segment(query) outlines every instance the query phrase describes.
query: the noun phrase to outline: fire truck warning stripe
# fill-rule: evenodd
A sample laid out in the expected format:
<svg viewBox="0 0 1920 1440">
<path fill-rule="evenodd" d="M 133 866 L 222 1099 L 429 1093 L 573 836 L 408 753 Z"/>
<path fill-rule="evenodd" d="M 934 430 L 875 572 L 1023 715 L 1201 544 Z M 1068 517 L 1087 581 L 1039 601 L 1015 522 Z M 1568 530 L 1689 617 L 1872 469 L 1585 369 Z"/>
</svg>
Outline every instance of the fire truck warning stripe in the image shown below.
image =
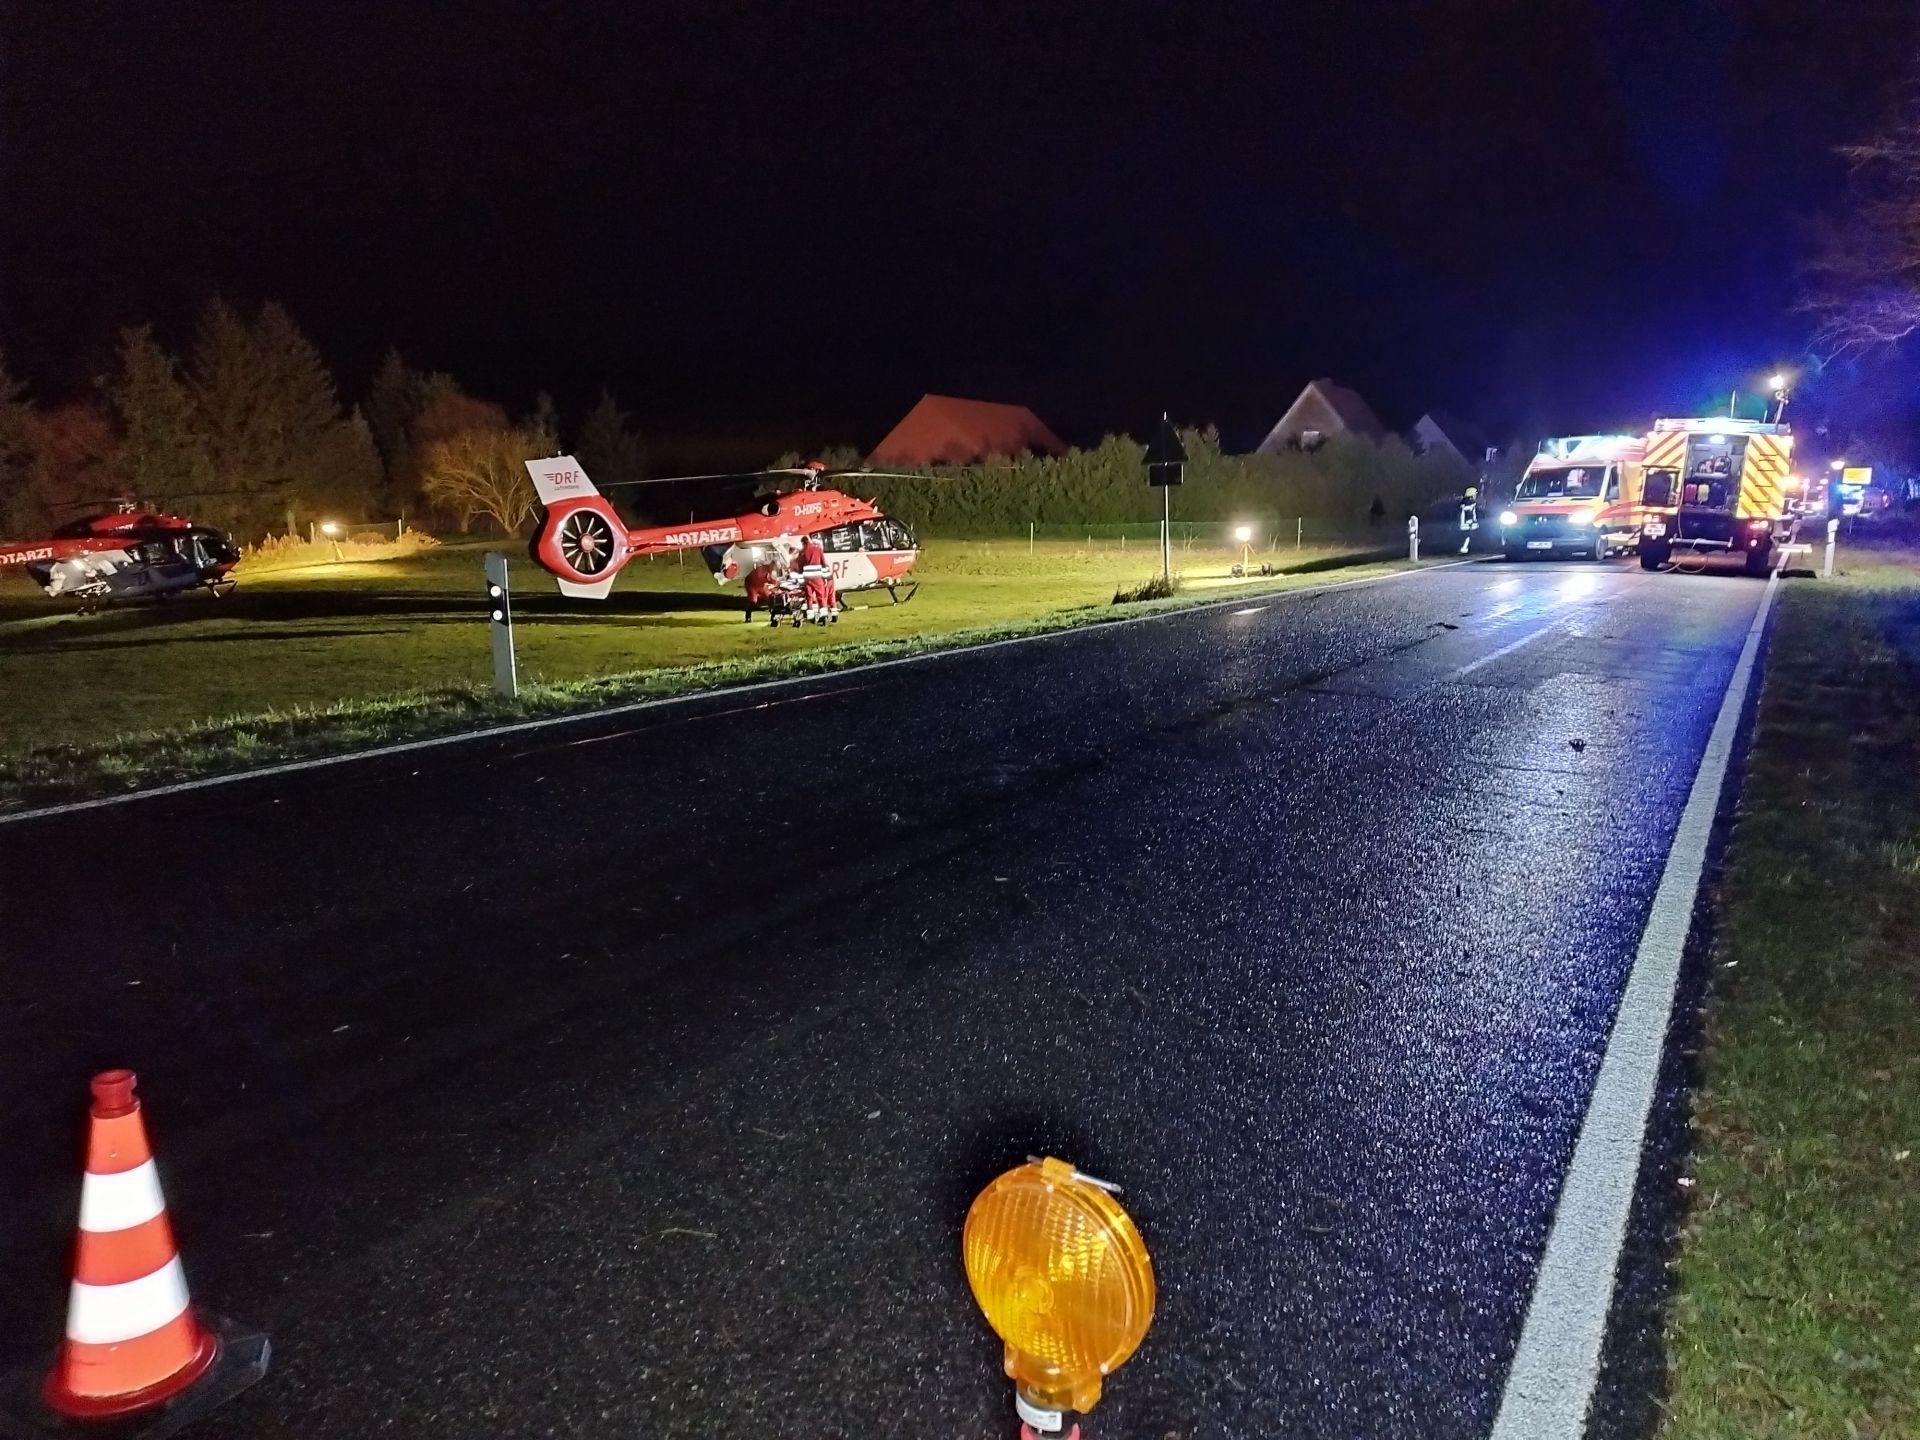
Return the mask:
<svg viewBox="0 0 1920 1440">
<path fill-rule="evenodd" d="M 144 1163 L 127 1171 L 105 1174 L 89 1172 L 83 1177 L 79 1223 L 80 1230 L 97 1233 L 117 1231 L 141 1225 L 164 1213 L 164 1201 L 154 1164 L 150 1158 Z"/>
<path fill-rule="evenodd" d="M 162 1213 L 139 1225 L 103 1233 L 82 1230 L 78 1237 L 73 1278 L 90 1286 L 113 1286 L 135 1280 L 159 1270 L 176 1257 L 177 1251 L 168 1218 Z"/>
<path fill-rule="evenodd" d="M 1600 1356 L 1682 958 L 1707 857 L 1709 841 L 1756 669 L 1758 652 L 1779 586 L 1778 571 L 1768 580 L 1732 673 L 1679 821 L 1619 1007 L 1565 1178 L 1490 1440 L 1580 1440 L 1599 1374 Z"/>
<path fill-rule="evenodd" d="M 176 1257 L 159 1270 L 125 1283 L 97 1286 L 75 1281 L 71 1288 L 66 1334 L 71 1341 L 86 1344 L 115 1344 L 142 1337 L 162 1328 L 185 1312 L 190 1301 L 180 1261 Z"/>
</svg>

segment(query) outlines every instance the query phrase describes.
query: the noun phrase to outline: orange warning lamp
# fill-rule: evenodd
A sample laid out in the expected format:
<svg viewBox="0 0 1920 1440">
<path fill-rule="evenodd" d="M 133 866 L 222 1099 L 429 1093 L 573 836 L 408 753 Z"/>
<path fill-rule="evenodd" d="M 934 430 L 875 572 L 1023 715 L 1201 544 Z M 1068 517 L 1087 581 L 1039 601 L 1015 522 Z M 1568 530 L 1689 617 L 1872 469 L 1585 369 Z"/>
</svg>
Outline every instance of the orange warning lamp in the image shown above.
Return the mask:
<svg viewBox="0 0 1920 1440">
<path fill-rule="evenodd" d="M 1115 1187 L 1084 1175 L 1062 1160 L 1046 1157 L 1004 1173 L 982 1191 L 969 1210 L 963 1229 L 963 1262 L 972 1291 L 991 1328 L 1006 1342 L 1005 1372 L 1016 1384 L 1016 1407 L 1023 1422 L 1043 1434 L 1060 1430 L 1062 1410 L 1087 1411 L 1100 1399 L 1103 1379 L 1135 1353 L 1151 1322 L 1156 1292 L 1150 1259 L 1135 1224 L 1114 1197 Z"/>
</svg>

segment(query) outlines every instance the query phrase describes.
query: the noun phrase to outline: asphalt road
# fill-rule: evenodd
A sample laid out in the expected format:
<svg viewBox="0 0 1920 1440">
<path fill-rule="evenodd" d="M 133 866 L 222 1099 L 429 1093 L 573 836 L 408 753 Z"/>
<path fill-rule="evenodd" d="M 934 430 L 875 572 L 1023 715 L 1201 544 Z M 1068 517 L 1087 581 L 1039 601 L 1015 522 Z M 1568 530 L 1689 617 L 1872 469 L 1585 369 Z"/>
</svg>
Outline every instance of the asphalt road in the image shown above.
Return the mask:
<svg viewBox="0 0 1920 1440">
<path fill-rule="evenodd" d="M 136 1067 L 196 1299 L 272 1332 L 275 1372 L 196 1433 L 220 1437 L 1013 1435 L 1009 1391 L 958 1264 L 959 1224 L 978 1186 L 1030 1153 L 1053 1152 L 1125 1187 L 1162 1286 L 1154 1330 L 1091 1419 L 1093 1436 L 1477 1436 L 1492 1421 L 1567 1158 L 1673 827 L 1761 587 L 1740 577 L 1652 575 L 1618 565 L 1486 563 L 1181 615 L 0 828 L 0 1128 L 12 1199 L 0 1222 L 3 1361 L 27 1361 L 59 1334 L 88 1074 L 110 1064 Z"/>
</svg>

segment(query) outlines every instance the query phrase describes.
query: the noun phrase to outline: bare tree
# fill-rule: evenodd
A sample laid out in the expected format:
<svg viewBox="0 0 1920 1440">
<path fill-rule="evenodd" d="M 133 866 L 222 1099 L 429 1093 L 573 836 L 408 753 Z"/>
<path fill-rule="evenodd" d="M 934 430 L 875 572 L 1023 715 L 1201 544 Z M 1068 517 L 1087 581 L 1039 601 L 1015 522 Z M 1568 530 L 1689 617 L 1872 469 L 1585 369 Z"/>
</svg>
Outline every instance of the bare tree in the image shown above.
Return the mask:
<svg viewBox="0 0 1920 1440">
<path fill-rule="evenodd" d="M 489 518 L 506 534 L 517 534 L 533 516 L 536 497 L 523 461 L 545 453 L 546 436 L 523 428 L 466 430 L 428 444 L 423 458 L 422 487 L 427 500 L 459 517 L 463 528 L 477 517 Z"/>
<path fill-rule="evenodd" d="M 1816 352 L 1831 357 L 1894 346 L 1920 328 L 1920 81 L 1910 84 L 1896 120 L 1882 134 L 1839 150 L 1850 166 L 1847 213 L 1825 229 L 1809 271 L 1809 285 L 1800 307 L 1816 317 L 1812 343 Z"/>
</svg>

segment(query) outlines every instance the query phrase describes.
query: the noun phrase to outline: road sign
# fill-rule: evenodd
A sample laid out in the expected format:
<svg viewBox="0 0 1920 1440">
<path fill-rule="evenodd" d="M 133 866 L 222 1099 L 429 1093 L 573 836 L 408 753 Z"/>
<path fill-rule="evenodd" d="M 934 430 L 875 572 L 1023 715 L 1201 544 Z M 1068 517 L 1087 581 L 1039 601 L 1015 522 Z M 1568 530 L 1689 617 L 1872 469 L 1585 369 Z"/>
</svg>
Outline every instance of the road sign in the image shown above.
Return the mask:
<svg viewBox="0 0 1920 1440">
<path fill-rule="evenodd" d="M 1156 435 L 1145 451 L 1149 485 L 1157 487 L 1176 486 L 1183 483 L 1183 470 L 1188 457 L 1180 438 L 1164 411 Z"/>
</svg>

